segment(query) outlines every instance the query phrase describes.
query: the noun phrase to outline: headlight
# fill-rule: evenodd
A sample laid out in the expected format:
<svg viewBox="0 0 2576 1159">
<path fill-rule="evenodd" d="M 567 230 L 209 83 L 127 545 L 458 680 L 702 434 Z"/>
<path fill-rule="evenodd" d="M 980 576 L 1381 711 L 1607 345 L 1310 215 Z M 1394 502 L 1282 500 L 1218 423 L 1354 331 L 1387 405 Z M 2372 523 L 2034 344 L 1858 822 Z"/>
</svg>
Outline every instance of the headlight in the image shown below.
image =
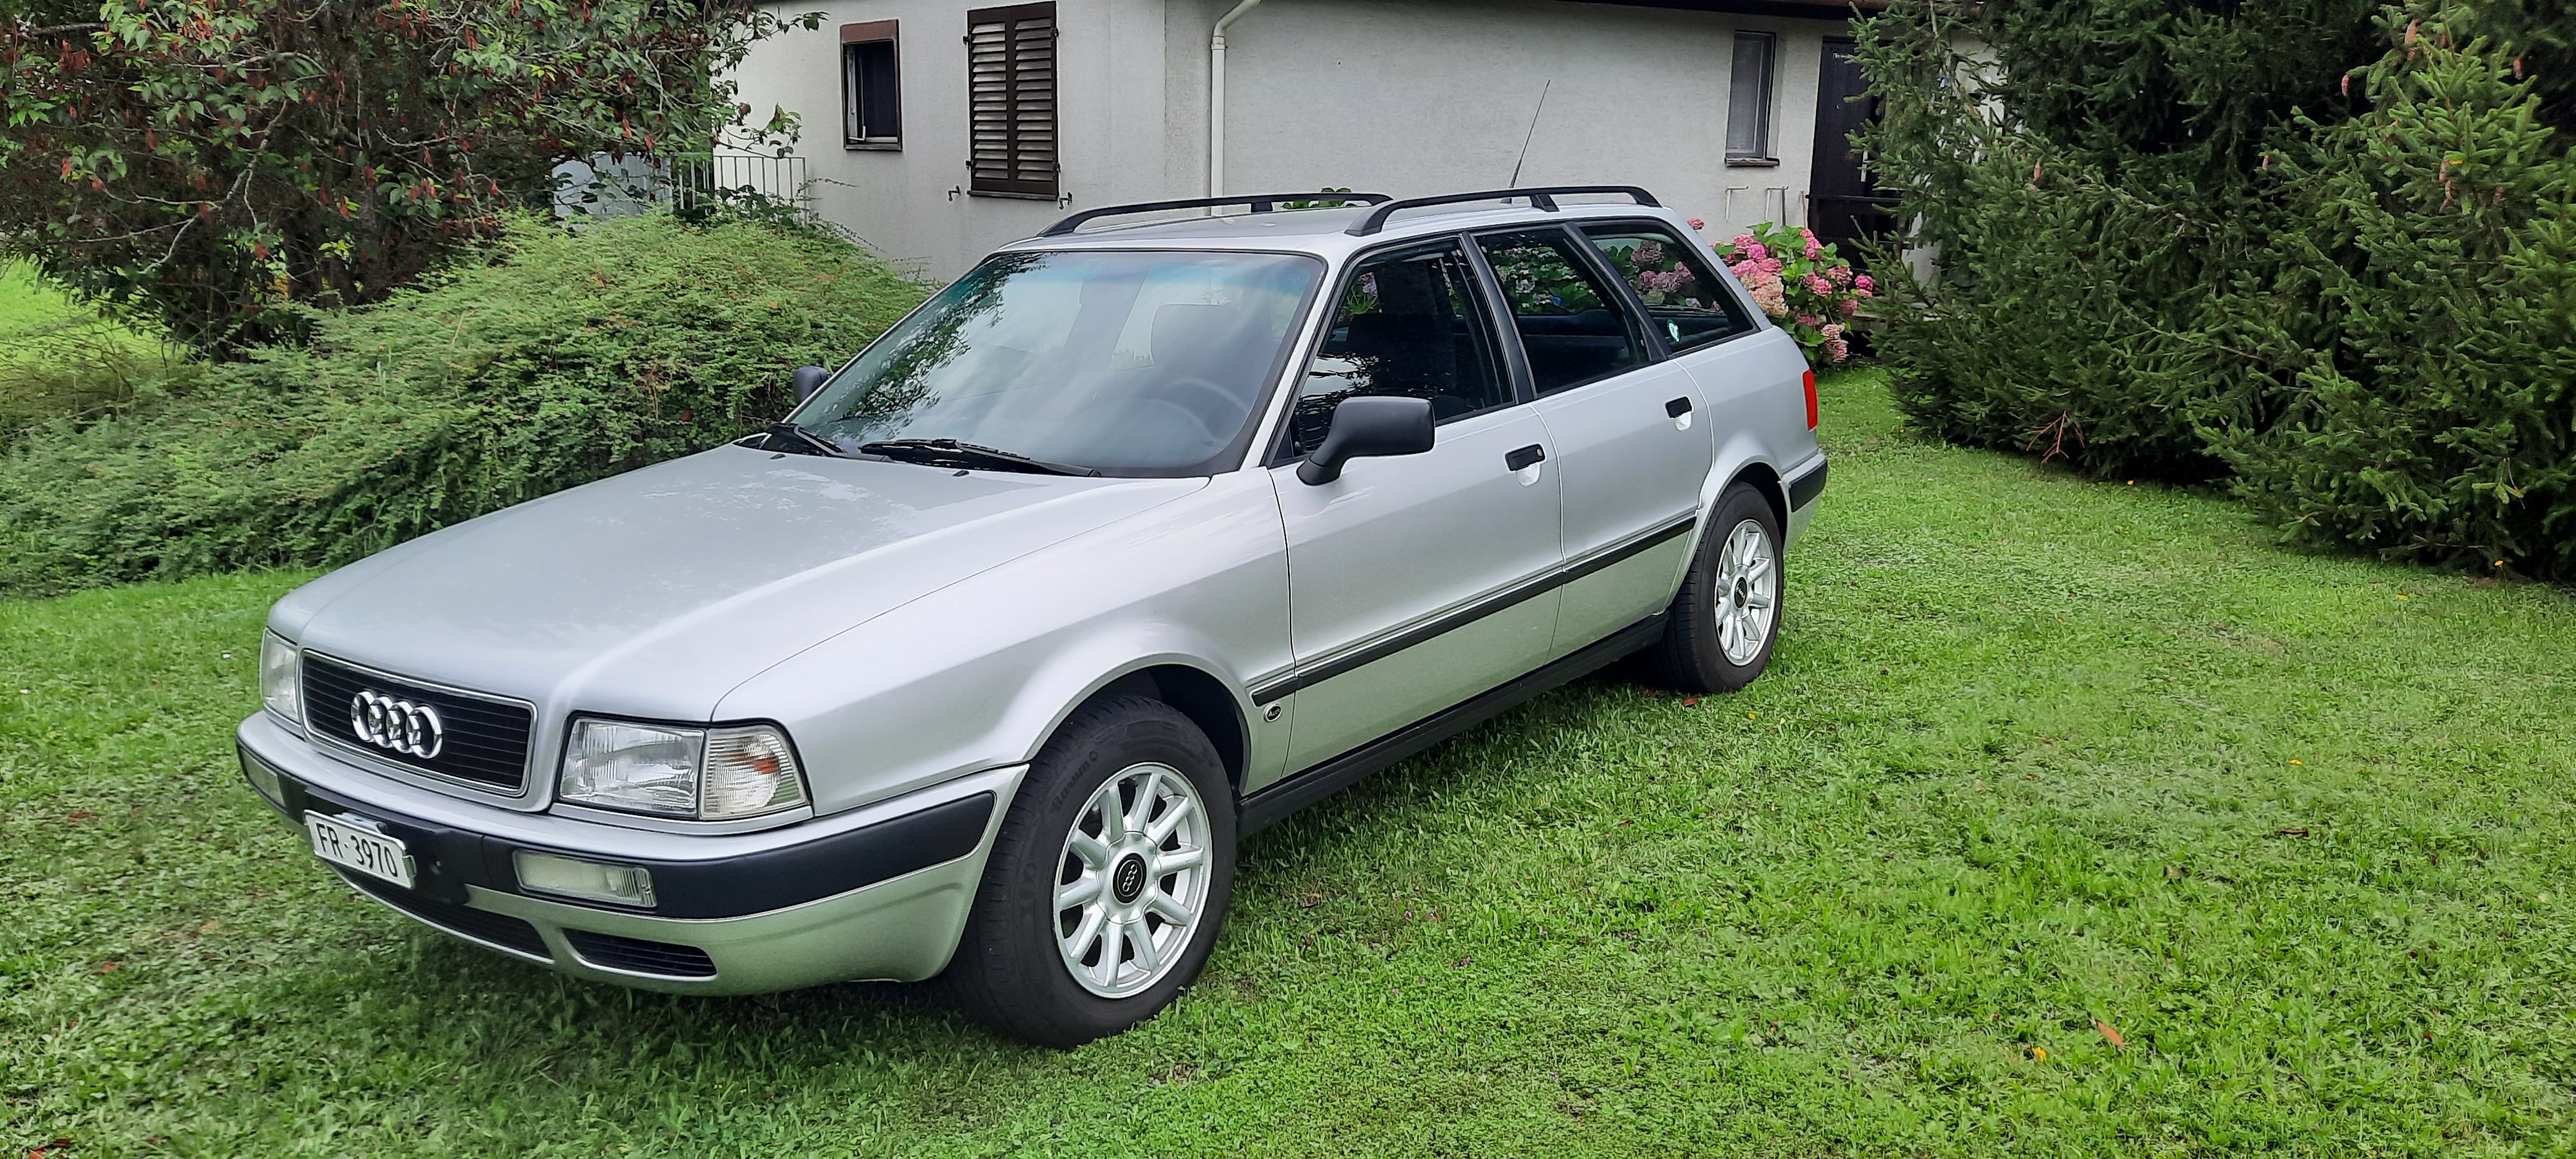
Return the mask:
<svg viewBox="0 0 2576 1159">
<path fill-rule="evenodd" d="M 575 719 L 559 779 L 559 801 L 674 817 L 716 820 L 750 817 L 800 805 L 807 800 L 800 771 L 786 736 L 773 726 L 754 726 L 707 729 L 585 718 Z"/>
<path fill-rule="evenodd" d="M 299 656 L 295 647 L 271 631 L 263 635 L 259 666 L 259 678 L 264 707 L 300 728 L 303 722 L 300 703 Z"/>
</svg>

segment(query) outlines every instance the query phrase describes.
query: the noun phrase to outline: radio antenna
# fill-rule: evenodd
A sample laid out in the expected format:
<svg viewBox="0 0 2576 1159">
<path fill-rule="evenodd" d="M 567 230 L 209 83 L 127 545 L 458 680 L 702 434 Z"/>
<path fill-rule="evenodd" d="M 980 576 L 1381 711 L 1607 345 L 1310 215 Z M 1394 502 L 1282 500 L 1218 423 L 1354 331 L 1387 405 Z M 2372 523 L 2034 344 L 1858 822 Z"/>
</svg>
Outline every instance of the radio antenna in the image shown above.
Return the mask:
<svg viewBox="0 0 2576 1159">
<path fill-rule="evenodd" d="M 1532 141 L 1549 92 L 1552 87 L 1552 78 L 1549 78 L 1543 86 L 1541 94 L 1525 137 L 1524 144 L 1506 188 L 1516 188 Z"/>
</svg>

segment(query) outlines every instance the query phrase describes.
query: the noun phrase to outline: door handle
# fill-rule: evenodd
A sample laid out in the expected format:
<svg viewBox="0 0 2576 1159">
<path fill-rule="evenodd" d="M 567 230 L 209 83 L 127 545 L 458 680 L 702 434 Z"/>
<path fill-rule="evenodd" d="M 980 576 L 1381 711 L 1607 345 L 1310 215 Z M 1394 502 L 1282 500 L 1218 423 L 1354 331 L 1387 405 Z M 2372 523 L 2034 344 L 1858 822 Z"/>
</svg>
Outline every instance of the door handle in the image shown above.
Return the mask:
<svg viewBox="0 0 2576 1159">
<path fill-rule="evenodd" d="M 1508 452 L 1505 457 L 1507 469 L 1515 472 L 1523 470 L 1542 462 L 1546 459 L 1546 453 L 1541 445 L 1534 444 Z"/>
<path fill-rule="evenodd" d="M 1678 418 L 1693 411 L 1693 404 L 1688 397 L 1680 397 L 1668 401 L 1665 408 L 1668 418 Z"/>
</svg>

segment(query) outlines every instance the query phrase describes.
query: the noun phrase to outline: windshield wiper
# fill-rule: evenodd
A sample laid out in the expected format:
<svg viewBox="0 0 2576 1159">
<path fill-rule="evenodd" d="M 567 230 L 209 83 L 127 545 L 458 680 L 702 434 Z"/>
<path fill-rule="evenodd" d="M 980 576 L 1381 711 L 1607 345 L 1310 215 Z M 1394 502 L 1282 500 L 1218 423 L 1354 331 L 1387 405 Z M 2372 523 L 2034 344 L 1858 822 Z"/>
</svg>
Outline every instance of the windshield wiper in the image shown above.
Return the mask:
<svg viewBox="0 0 2576 1159">
<path fill-rule="evenodd" d="M 859 453 L 926 465 L 993 469 L 1057 475 L 1091 477 L 1101 474 L 1095 469 L 1043 461 L 1008 451 L 961 442 L 952 438 L 900 439 L 869 442 L 857 447 Z"/>
<path fill-rule="evenodd" d="M 764 433 L 763 449 L 775 451 L 794 451 L 836 457 L 849 457 L 847 453 L 835 443 L 811 430 L 793 422 L 782 421 L 771 424 Z M 801 444 L 802 449 L 795 445 L 781 446 L 782 440 L 792 444 Z"/>
</svg>

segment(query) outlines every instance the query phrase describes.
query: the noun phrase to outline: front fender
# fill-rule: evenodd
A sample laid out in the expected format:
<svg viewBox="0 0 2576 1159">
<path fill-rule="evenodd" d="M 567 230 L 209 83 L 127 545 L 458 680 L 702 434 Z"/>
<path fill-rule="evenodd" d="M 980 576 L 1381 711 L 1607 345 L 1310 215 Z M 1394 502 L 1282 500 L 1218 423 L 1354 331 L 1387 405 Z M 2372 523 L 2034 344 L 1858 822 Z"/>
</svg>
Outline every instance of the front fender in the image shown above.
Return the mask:
<svg viewBox="0 0 2576 1159">
<path fill-rule="evenodd" d="M 913 601 L 766 670 L 725 695 L 717 719 L 772 719 L 786 725 L 808 773 L 818 814 L 851 808 L 985 769 L 1026 762 L 1084 699 L 1131 673 L 1166 664 L 1196 669 L 1221 684 L 1250 731 L 1246 766 L 1251 776 L 1283 754 L 1243 693 L 1254 681 L 1290 667 L 1284 532 L 1268 480 L 1250 472 L 1218 477 L 1200 491 L 1036 552 Z"/>
</svg>

